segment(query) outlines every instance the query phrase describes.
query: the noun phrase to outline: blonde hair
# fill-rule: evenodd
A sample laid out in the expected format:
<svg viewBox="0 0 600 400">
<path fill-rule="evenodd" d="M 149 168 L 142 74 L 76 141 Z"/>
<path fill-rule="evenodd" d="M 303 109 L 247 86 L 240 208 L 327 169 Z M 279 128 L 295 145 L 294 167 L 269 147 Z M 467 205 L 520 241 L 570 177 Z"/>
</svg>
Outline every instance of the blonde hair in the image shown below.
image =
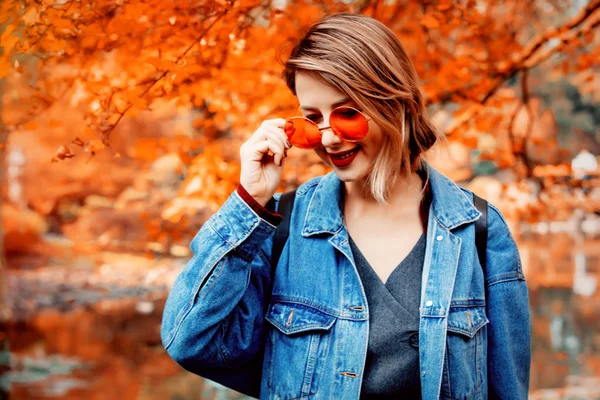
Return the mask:
<svg viewBox="0 0 600 400">
<path fill-rule="evenodd" d="M 381 151 L 373 162 L 367 181 L 373 196 L 380 204 L 387 204 L 391 188 L 398 178 L 406 181 L 410 174 L 419 168 L 420 155 L 434 145 L 438 139 L 446 139 L 438 133 L 426 114 L 415 68 L 404 48 L 393 32 L 382 23 L 368 16 L 342 13 L 328 16 L 311 26 L 308 31 L 293 48 L 286 62 L 283 76 L 289 88 L 295 96 L 295 76 L 297 71 L 315 72 L 326 83 L 345 93 L 380 126 L 385 136 L 384 144 Z"/>
</svg>

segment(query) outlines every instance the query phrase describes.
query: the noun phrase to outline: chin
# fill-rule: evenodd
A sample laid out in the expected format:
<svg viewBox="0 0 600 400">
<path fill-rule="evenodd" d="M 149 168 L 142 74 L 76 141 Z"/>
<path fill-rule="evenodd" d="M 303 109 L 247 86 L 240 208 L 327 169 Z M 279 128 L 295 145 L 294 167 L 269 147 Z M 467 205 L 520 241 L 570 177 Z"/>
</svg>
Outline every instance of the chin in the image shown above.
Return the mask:
<svg viewBox="0 0 600 400">
<path fill-rule="evenodd" d="M 363 169 L 358 166 L 353 166 L 350 168 L 343 168 L 345 169 L 338 168 L 332 165 L 330 165 L 340 180 L 347 183 L 349 182 L 362 181 L 366 177 L 366 173 Z"/>
<path fill-rule="evenodd" d="M 368 173 L 368 163 L 365 163 L 365 159 L 360 159 L 360 155 L 348 167 L 338 167 L 334 165 L 327 155 L 325 151 L 316 151 L 319 158 L 333 170 L 341 181 L 346 182 L 351 182 L 364 180 Z"/>
</svg>

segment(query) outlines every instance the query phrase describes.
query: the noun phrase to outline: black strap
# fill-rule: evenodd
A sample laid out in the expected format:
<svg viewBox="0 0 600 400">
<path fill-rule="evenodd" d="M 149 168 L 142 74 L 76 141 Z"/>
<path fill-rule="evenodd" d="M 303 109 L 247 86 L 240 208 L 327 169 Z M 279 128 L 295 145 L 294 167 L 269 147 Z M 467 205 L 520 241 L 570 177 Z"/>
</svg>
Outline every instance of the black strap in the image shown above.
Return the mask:
<svg viewBox="0 0 600 400">
<path fill-rule="evenodd" d="M 479 219 L 475 221 L 475 241 L 480 263 L 484 273 L 484 279 L 486 275 L 486 258 L 487 236 L 488 214 L 488 202 L 475 194 L 473 194 L 473 198 L 475 207 L 483 214 Z"/>
<path fill-rule="evenodd" d="M 289 229 L 291 216 L 294 204 L 296 189 L 282 194 L 279 202 L 278 213 L 282 215 L 284 218 L 277 228 L 274 235 L 271 260 L 272 270 L 272 276 L 273 276 L 283 249 L 289 235 Z"/>
</svg>

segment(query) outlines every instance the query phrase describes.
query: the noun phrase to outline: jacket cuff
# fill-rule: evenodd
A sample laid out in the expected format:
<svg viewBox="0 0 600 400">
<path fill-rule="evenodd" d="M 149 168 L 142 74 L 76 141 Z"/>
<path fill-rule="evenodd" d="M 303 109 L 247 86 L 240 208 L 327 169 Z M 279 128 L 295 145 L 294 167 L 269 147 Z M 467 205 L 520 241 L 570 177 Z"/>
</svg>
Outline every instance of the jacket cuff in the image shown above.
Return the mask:
<svg viewBox="0 0 600 400">
<path fill-rule="evenodd" d="M 253 259 L 260 250 L 265 241 L 272 235 L 276 227 L 259 217 L 245 201 L 241 199 L 237 191 L 234 191 L 217 212 L 210 217 L 205 224 L 209 227 L 219 236 L 223 239 L 224 245 L 231 249 L 235 249 L 244 259 L 249 260 Z M 195 255 L 203 250 L 200 248 L 206 244 L 202 242 L 202 236 L 198 233 L 191 243 L 191 248 Z M 200 230 L 204 229 L 204 225 Z"/>
<path fill-rule="evenodd" d="M 268 222 L 272 225 L 277 226 L 283 220 L 283 216 L 275 211 L 271 212 L 256 201 L 245 189 L 240 183 L 237 188 L 237 193 L 246 204 L 251 207 L 254 212 L 262 219 Z"/>
</svg>

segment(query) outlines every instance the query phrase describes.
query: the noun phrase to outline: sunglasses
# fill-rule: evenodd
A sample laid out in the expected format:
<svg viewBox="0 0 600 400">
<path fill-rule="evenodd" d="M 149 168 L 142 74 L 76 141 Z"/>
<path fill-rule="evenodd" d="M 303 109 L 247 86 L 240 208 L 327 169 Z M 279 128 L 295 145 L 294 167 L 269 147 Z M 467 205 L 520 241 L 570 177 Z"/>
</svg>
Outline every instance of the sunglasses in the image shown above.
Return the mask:
<svg viewBox="0 0 600 400">
<path fill-rule="evenodd" d="M 304 117 L 292 117 L 285 123 L 284 130 L 288 139 L 293 146 L 304 149 L 313 149 L 321 145 L 322 131 L 330 128 L 336 136 L 345 141 L 354 142 L 361 140 L 367 135 L 369 129 L 368 124 L 371 118 L 364 115 L 358 110 L 354 108 L 346 106 L 342 106 L 334 109 L 331 113 L 329 118 L 330 126 L 321 128 L 313 121 Z"/>
</svg>

